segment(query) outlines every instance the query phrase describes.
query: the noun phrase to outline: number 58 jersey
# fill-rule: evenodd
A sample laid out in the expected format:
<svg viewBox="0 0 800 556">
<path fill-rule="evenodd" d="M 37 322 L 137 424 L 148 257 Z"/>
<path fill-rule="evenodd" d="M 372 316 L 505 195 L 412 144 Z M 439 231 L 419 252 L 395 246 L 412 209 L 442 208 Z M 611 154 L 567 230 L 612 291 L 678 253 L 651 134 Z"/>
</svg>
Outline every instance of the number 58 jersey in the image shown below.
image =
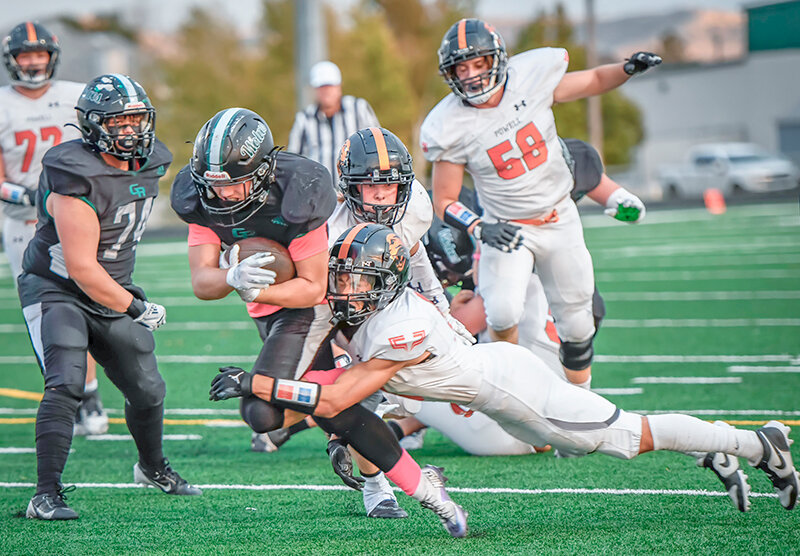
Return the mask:
<svg viewBox="0 0 800 556">
<path fill-rule="evenodd" d="M 19 93 L 10 86 L 0 87 L 0 146 L 4 167 L 6 181 L 25 186 L 32 191 L 36 189 L 41 168 L 41 161 L 46 151 L 56 145 L 80 137 L 80 131 L 74 127 L 64 127 L 69 123 L 77 125 L 75 105 L 85 85 L 79 83 L 59 80 L 53 81 L 47 91 L 40 98 L 32 99 Z M 24 220 L 36 218 L 34 208 L 17 205 L 5 204 L 4 209 L 5 214 L 13 218 Z"/>
<path fill-rule="evenodd" d="M 23 271 L 43 277 L 78 295 L 83 294 L 67 272 L 61 244 L 53 220 L 46 207 L 47 197 L 53 193 L 77 198 L 84 202 L 94 211 L 99 222 L 100 234 L 97 250 L 97 261 L 118 284 L 127 285 L 132 283 L 136 247 L 143 233 L 158 192 L 158 181 L 166 172 L 172 160 L 172 155 L 165 145 L 157 140 L 152 154 L 138 171 L 126 171 L 115 168 L 105 163 L 98 152 L 80 140 L 72 140 L 50 149 L 44 156 L 37 198 L 38 221 L 36 233 L 25 252 L 23 260 Z"/>
<path fill-rule="evenodd" d="M 552 110 L 554 91 L 565 74 L 568 64 L 567 50 L 556 48 L 538 48 L 509 58 L 508 76 L 499 106 L 491 108 L 477 108 L 462 101 L 452 93 L 439 102 L 427 116 L 421 128 L 421 145 L 427 159 L 432 162 L 443 161 L 464 165 L 474 180 L 481 204 L 488 214 L 498 219 L 526 219 L 535 217 L 550 209 L 570 192 L 572 177 L 562 154 Z"/>
</svg>

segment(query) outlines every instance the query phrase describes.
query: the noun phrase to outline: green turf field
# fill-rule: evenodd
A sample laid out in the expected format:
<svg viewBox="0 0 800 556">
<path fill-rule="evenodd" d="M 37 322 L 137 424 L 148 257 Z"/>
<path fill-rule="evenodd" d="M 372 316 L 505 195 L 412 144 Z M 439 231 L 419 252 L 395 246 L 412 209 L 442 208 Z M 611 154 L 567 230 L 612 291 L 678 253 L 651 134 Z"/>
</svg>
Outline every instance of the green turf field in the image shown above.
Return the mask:
<svg viewBox="0 0 800 556">
<path fill-rule="evenodd" d="M 445 466 L 454 498 L 471 513 L 468 539 L 451 539 L 430 512 L 402 493 L 397 496 L 410 518 L 390 521 L 365 518 L 360 495 L 343 487 L 326 460 L 324 435 L 316 429 L 294 438 L 275 454 L 249 452 L 250 432 L 237 420 L 235 401 L 211 404 L 207 389 L 219 363 L 248 364 L 261 344 L 237 297 L 203 303 L 192 298 L 185 249 L 180 243 L 145 239 L 139 250 L 136 279 L 152 299 L 168 307 L 168 324 L 155 333 L 161 369 L 167 383 L 167 435 L 189 435 L 187 440 L 165 439 L 165 451 L 178 471 L 205 490 L 203 497 L 179 498 L 132 486 L 132 467 L 137 459 L 133 441 L 75 439 L 63 482 L 80 485 L 68 501 L 82 516 L 78 521 L 51 523 L 24 519 L 24 512 L 35 482 L 35 454 L 18 449 L 33 449 L 36 400 L 25 394 L 41 392 L 42 385 L 6 266 L 0 282 L 0 551 L 4 554 L 186 554 L 190 553 L 395 554 L 669 553 L 800 554 L 800 508 L 788 513 L 779 504 L 764 473 L 744 466 L 753 488 L 752 509 L 746 515 L 736 512 L 713 473 L 696 467 L 692 459 L 677 454 L 651 453 L 629 462 L 596 455 L 559 461 L 551 455 L 481 458 L 468 456 L 436 432 L 428 432 L 423 449 L 411 453 L 420 462 Z M 643 226 L 627 226 L 600 215 L 585 218 L 587 243 L 593 255 L 599 288 L 606 298 L 608 315 L 596 343 L 593 388 L 626 388 L 630 394 L 609 396 L 620 407 L 641 412 L 677 410 L 753 428 L 774 417 L 794 425 L 793 438 L 800 438 L 800 218 L 796 201 L 783 204 L 732 207 L 719 217 L 698 209 L 650 210 Z M 113 420 L 109 434 L 128 433 L 121 419 L 122 397 L 103 375 L 99 388 Z M 800 442 L 792 452 L 800 461 Z"/>
</svg>

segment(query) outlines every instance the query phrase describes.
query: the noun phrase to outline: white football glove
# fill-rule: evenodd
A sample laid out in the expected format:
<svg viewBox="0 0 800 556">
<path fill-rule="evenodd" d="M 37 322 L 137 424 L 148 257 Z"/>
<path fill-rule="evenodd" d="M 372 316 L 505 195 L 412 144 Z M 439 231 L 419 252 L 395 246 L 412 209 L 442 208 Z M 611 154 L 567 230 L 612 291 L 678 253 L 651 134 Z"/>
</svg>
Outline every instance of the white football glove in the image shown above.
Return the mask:
<svg viewBox="0 0 800 556">
<path fill-rule="evenodd" d="M 449 313 L 442 313 L 446 320 L 450 326 L 459 336 L 468 341 L 471 346 L 477 343 L 477 339 L 469 332 L 463 324 Z"/>
<path fill-rule="evenodd" d="M 142 325 L 151 331 L 154 331 L 166 323 L 166 310 L 164 306 L 154 303 L 146 301 L 143 301 L 145 308 L 144 312 L 132 320 Z"/>
<path fill-rule="evenodd" d="M 609 196 L 606 202 L 606 207 L 605 214 L 624 222 L 633 223 L 637 223 L 644 219 L 646 211 L 645 206 L 639 198 L 624 188 L 620 187 Z"/>
<path fill-rule="evenodd" d="M 253 254 L 240 262 L 238 259 L 239 245 L 234 245 L 231 250 L 229 259 L 230 265 L 226 277 L 227 284 L 234 288 L 244 301 L 251 302 L 255 300 L 261 292 L 275 282 L 276 272 L 262 267 L 275 261 L 274 255 L 265 252 Z"/>
<path fill-rule="evenodd" d="M 226 270 L 230 268 L 231 266 L 230 262 L 227 261 L 225 256 L 227 251 L 225 250 L 221 250 L 220 252 L 218 265 L 220 269 Z"/>
</svg>

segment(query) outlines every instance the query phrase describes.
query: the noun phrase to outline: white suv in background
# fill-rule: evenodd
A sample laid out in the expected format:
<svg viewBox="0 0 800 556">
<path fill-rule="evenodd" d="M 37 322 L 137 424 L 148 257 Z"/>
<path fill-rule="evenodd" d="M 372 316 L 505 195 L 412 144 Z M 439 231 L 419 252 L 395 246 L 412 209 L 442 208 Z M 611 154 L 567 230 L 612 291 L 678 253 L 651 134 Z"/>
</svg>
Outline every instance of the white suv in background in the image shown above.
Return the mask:
<svg viewBox="0 0 800 556">
<path fill-rule="evenodd" d="M 749 143 L 717 143 L 694 146 L 688 153 L 688 162 L 681 166 L 662 168 L 658 175 L 664 199 L 683 197 L 699 197 L 709 188 L 719 189 L 726 197 L 745 192 L 765 192 L 794 189 L 800 185 L 800 171 L 791 161 L 766 151 L 757 145 Z"/>
</svg>

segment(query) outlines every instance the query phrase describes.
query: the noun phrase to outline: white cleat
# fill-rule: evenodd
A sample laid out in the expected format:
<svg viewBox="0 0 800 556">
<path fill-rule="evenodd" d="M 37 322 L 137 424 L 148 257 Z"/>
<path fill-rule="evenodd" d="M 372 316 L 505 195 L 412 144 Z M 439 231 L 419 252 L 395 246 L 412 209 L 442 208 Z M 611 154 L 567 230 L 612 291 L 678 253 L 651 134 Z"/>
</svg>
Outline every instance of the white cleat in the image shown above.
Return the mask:
<svg viewBox="0 0 800 556">
<path fill-rule="evenodd" d="M 790 447 L 793 442 L 789 437 L 790 428 L 777 421 L 770 421 L 756 432 L 763 447 L 763 456 L 755 467 L 763 471 L 767 474 L 778 494 L 781 505 L 789 511 L 795 507 L 800 489 L 800 477 L 793 464 Z"/>
<path fill-rule="evenodd" d="M 424 508 L 432 510 L 439 518 L 442 524 L 451 536 L 458 538 L 466 537 L 468 531 L 467 520 L 468 514 L 461 506 L 452 501 L 444 487 L 447 478 L 442 473 L 443 469 L 432 465 L 426 465 L 422 470 L 422 480 L 428 480 L 431 487 L 428 496 L 420 502 Z"/>
<path fill-rule="evenodd" d="M 73 434 L 77 436 L 89 436 L 105 434 L 108 430 L 109 426 L 109 421 L 108 416 L 101 402 L 98 390 L 91 393 L 86 394 L 78 408 L 75 421 L 73 428 Z"/>
<path fill-rule="evenodd" d="M 741 469 L 738 458 L 728 454 L 712 452 L 698 458 L 697 465 L 712 470 L 724 485 L 735 507 L 742 512 L 748 511 L 750 507 L 749 495 L 751 491 L 750 486 L 747 481 L 748 477 Z M 723 421 L 715 421 L 714 425 L 727 428 L 733 428 L 729 424 Z"/>
</svg>

